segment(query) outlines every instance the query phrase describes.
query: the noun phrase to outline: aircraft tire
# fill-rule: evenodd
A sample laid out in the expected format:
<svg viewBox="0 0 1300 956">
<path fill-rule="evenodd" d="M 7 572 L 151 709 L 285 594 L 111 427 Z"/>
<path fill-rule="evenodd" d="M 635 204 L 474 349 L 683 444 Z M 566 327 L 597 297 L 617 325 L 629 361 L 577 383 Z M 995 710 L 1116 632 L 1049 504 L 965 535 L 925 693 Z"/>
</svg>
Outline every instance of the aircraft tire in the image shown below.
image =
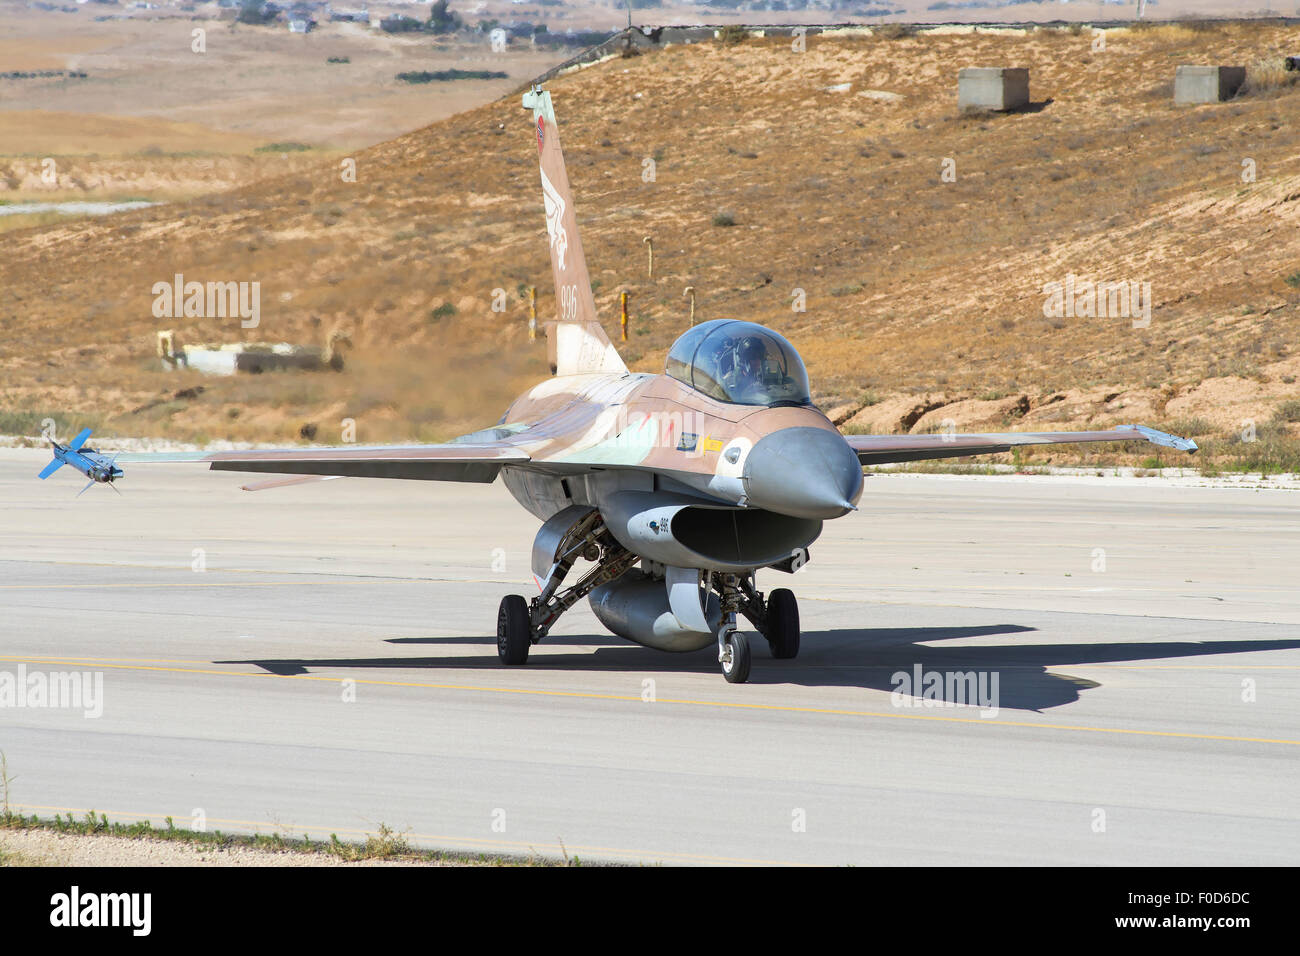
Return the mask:
<svg viewBox="0 0 1300 956">
<path fill-rule="evenodd" d="M 797 601 L 794 594 L 788 589 L 781 588 L 772 591 L 767 600 L 767 628 L 765 633 L 773 658 L 780 659 L 794 659 L 798 654 L 800 647 L 800 622 Z"/>
<path fill-rule="evenodd" d="M 751 656 L 748 643 L 744 635 L 737 631 L 732 631 L 727 638 L 727 642 L 732 651 L 730 663 L 722 662 L 722 669 L 725 679 L 730 683 L 743 683 L 748 680 L 751 664 Z"/>
<path fill-rule="evenodd" d="M 521 595 L 507 595 L 502 599 L 499 609 L 497 631 L 497 645 L 499 658 L 505 665 L 521 665 L 526 663 L 531 643 L 531 624 L 528 604 Z"/>
</svg>

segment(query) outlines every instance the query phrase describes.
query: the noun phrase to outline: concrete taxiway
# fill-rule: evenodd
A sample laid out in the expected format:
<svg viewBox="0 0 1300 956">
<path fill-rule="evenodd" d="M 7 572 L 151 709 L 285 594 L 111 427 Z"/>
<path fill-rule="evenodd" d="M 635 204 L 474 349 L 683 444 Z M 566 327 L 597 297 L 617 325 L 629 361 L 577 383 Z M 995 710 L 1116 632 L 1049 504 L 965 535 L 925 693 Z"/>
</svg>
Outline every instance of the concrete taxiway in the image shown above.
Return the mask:
<svg viewBox="0 0 1300 956">
<path fill-rule="evenodd" d="M 5 449 L 0 456 L 0 671 L 102 673 L 102 717 L 71 708 L 0 707 L 0 747 L 9 763 L 11 805 L 26 813 L 99 811 L 123 820 L 203 817 L 209 829 L 358 838 L 386 823 L 425 846 L 648 863 L 1013 864 L 1297 864 L 1300 849 L 1300 497 L 1293 491 L 1186 487 L 1157 479 L 883 476 L 869 477 L 858 514 L 830 523 L 802 572 L 761 574 L 760 587 L 792 586 L 800 600 L 805 639 L 799 660 L 774 661 L 758 640 L 750 684 L 726 685 L 709 650 L 679 657 L 639 648 L 605 634 L 583 602 L 520 669 L 500 666 L 495 653 L 496 604 L 505 592 L 535 593 L 527 559 L 536 524 L 500 487 L 351 479 L 245 493 L 238 477 L 190 465 L 130 465 L 119 496 L 99 487 L 76 499 L 77 475 L 35 480 L 46 453 Z M 891 699 L 896 674 L 996 674 L 998 713 Z"/>
</svg>

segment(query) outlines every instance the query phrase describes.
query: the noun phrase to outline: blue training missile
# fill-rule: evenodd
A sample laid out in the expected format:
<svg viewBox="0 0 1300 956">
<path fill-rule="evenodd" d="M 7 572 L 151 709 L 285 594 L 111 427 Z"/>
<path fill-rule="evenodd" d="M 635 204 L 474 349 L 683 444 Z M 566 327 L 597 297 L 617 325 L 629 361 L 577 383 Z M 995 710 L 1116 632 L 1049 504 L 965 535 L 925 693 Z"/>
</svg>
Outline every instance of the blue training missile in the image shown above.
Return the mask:
<svg viewBox="0 0 1300 956">
<path fill-rule="evenodd" d="M 112 485 L 115 480 L 123 475 L 123 470 L 115 466 L 116 454 L 110 459 L 93 449 L 83 446 L 93 431 L 89 428 L 82 430 L 67 446 L 51 441 L 54 458 L 38 475 L 43 481 L 65 464 L 70 466 L 90 479 L 88 483 L 77 496 L 83 493 L 96 483 Z"/>
</svg>

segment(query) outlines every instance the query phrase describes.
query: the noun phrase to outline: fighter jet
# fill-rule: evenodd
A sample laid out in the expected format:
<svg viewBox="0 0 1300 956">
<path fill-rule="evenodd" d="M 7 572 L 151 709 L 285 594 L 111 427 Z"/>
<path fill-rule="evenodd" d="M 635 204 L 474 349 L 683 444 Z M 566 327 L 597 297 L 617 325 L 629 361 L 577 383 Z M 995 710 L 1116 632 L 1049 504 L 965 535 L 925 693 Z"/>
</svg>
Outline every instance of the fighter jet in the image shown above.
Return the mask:
<svg viewBox="0 0 1300 956">
<path fill-rule="evenodd" d="M 64 465 L 69 465 L 90 479 L 86 486 L 78 493 L 77 498 L 96 483 L 111 485 L 115 480 L 123 475 L 123 471 L 115 465 L 116 457 L 110 459 L 90 448 L 84 446 L 92 432 L 90 428 L 82 430 L 66 447 L 51 440 L 54 458 L 37 476 L 43 481 Z"/>
<path fill-rule="evenodd" d="M 730 683 L 746 682 L 752 666 L 750 644 L 738 625 L 743 617 L 766 642 L 774 658 L 792 659 L 800 649 L 798 602 L 789 588 L 759 591 L 758 572 L 791 573 L 805 563 L 826 522 L 855 512 L 863 489 L 863 465 L 990 454 L 1025 445 L 1143 441 L 1194 452 L 1195 443 L 1140 426 L 1083 432 L 844 436 L 812 402 L 805 365 L 791 343 L 770 328 L 734 318 L 693 326 L 670 347 L 663 374 L 630 373 L 598 320 L 550 93 L 536 86 L 522 97 L 533 116 L 558 314 L 546 327 L 552 376 L 520 396 L 495 425 L 443 444 L 228 451 L 185 455 L 217 470 L 291 475 L 250 487 L 261 488 L 330 476 L 503 483 L 519 504 L 541 522 L 531 553 L 539 594 L 504 596 L 497 617 L 497 649 L 502 663 L 521 666 L 564 613 L 585 597 L 602 625 L 624 639 L 664 651 L 689 652 L 715 645 L 722 673 Z"/>
</svg>

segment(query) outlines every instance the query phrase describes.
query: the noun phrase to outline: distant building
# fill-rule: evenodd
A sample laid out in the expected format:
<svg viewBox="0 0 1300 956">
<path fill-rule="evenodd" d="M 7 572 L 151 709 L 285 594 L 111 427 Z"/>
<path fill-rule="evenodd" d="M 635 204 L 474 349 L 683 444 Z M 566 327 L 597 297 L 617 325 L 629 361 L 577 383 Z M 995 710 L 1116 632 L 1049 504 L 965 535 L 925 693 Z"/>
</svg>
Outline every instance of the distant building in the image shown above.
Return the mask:
<svg viewBox="0 0 1300 956">
<path fill-rule="evenodd" d="M 289 32 L 294 33 L 305 34 L 311 31 L 315 26 L 317 22 L 313 19 L 298 19 L 289 19 Z"/>
<path fill-rule="evenodd" d="M 398 14 L 385 17 L 379 21 L 379 28 L 386 32 L 392 33 L 409 32 L 420 32 L 424 26 L 424 21 Z"/>
</svg>

